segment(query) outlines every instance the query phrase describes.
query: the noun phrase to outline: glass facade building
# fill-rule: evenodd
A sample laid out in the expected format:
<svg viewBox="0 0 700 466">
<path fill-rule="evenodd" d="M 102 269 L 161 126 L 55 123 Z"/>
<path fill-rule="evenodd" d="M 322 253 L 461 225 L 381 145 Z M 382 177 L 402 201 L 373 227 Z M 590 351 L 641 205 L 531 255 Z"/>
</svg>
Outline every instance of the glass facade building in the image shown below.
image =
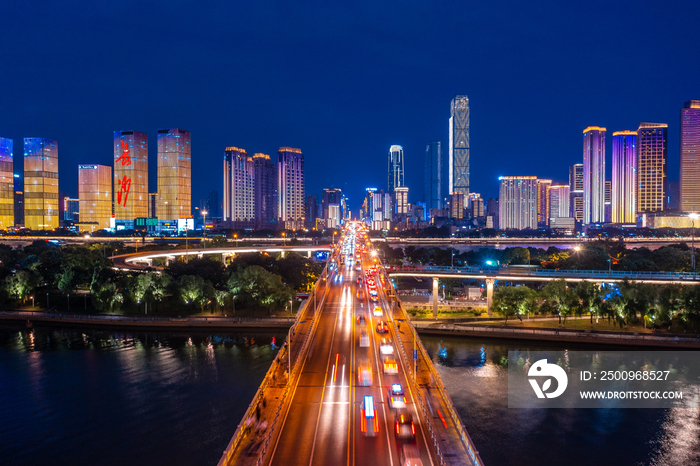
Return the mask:
<svg viewBox="0 0 700 466">
<path fill-rule="evenodd" d="M 148 217 L 148 139 L 146 133 L 135 131 L 114 131 L 114 207 L 115 220 L 132 221 L 136 218 Z"/>
<path fill-rule="evenodd" d="M 680 208 L 683 212 L 692 213 L 700 213 L 700 100 L 692 100 L 685 103 L 684 108 L 681 109 L 680 126 Z"/>
<path fill-rule="evenodd" d="M 499 209 L 499 215 L 500 229 L 515 229 L 519 230 L 526 229 L 537 229 L 537 203 L 538 181 L 535 176 L 505 176 L 499 178 L 500 182 Z"/>
<path fill-rule="evenodd" d="M 58 170 L 58 148 L 57 141 L 43 138 L 24 138 L 24 184 L 25 227 L 32 230 L 52 230 L 59 227 Z"/>
<path fill-rule="evenodd" d="M 637 131 L 637 212 L 641 213 L 664 212 L 667 175 L 667 166 L 666 161 L 667 153 L 667 131 L 668 125 L 664 123 L 641 123 Z"/>
<path fill-rule="evenodd" d="M 157 215 L 159 220 L 171 220 L 192 218 L 191 189 L 191 136 L 189 131 L 174 128 L 172 129 L 159 129 L 157 133 L 158 158 L 157 179 L 158 186 Z"/>
<path fill-rule="evenodd" d="M 586 128 L 583 132 L 583 224 L 602 223 L 605 221 L 604 189 L 605 173 L 605 148 L 606 128 L 593 126 Z"/>
<path fill-rule="evenodd" d="M 13 164 L 13 140 L 0 137 L 0 230 L 15 226 L 14 209 L 14 202 L 15 194 Z"/>
<path fill-rule="evenodd" d="M 305 193 L 304 160 L 303 155 L 301 150 L 297 148 L 285 147 L 281 147 L 278 151 L 278 157 L 277 172 L 278 180 L 277 184 L 278 196 L 278 218 L 285 229 L 300 229 L 304 227 L 304 201 Z"/>
<path fill-rule="evenodd" d="M 401 216 L 405 216 L 410 213 L 409 208 L 408 198 L 409 188 L 405 186 L 395 188 L 394 194 L 395 198 L 395 202 L 396 214 Z"/>
<path fill-rule="evenodd" d="M 555 218 L 565 218 L 570 217 L 570 185 L 551 185 L 549 190 L 550 196 L 550 206 L 548 216 L 550 219 Z"/>
<path fill-rule="evenodd" d="M 552 179 L 537 179 L 537 221 L 539 226 L 549 226 L 550 195 L 550 188 L 552 184 Z"/>
<path fill-rule="evenodd" d="M 398 145 L 391 145 L 388 160 L 388 192 L 394 192 L 396 188 L 405 186 L 404 171 L 404 155 L 402 146 Z"/>
<path fill-rule="evenodd" d="M 90 165 L 78 165 L 79 177 L 79 230 L 82 232 L 93 232 L 97 230 L 106 229 L 110 228 L 110 223 L 112 216 L 112 168 L 108 166 L 90 164 Z"/>
<path fill-rule="evenodd" d="M 224 166 L 224 213 L 223 218 L 225 221 L 238 222 L 252 222 L 255 217 L 255 203 L 254 178 L 255 174 L 253 158 L 248 156 L 246 150 L 233 146 L 225 147 Z"/>
<path fill-rule="evenodd" d="M 449 193 L 459 191 L 466 195 L 470 192 L 470 133 L 469 129 L 470 125 L 470 119 L 469 98 L 465 95 L 456 95 L 451 102 L 451 115 L 449 121 Z"/>
<path fill-rule="evenodd" d="M 253 156 L 255 175 L 255 219 L 257 228 L 271 228 L 277 223 L 277 167 L 270 155 L 262 153 L 255 153 Z M 315 214 L 313 220 L 308 220 L 315 223 Z"/>
<path fill-rule="evenodd" d="M 637 131 L 617 131 L 613 133 L 612 150 L 612 164 L 611 223 L 636 223 L 636 211 L 637 151 Z"/>
<path fill-rule="evenodd" d="M 441 143 L 440 141 L 432 141 L 426 146 L 425 163 L 425 185 L 424 198 L 427 210 L 434 209 L 442 209 L 443 192 L 442 183 L 442 175 L 443 169 Z"/>
</svg>

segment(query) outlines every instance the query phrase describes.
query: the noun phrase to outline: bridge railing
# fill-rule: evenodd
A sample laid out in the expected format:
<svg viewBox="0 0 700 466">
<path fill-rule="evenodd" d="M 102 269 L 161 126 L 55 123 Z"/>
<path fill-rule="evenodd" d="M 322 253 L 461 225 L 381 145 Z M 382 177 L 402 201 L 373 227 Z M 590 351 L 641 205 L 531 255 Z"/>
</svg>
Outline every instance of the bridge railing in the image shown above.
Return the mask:
<svg viewBox="0 0 700 466">
<path fill-rule="evenodd" d="M 47 319 L 65 320 L 70 319 L 87 321 L 111 321 L 123 323 L 136 322 L 150 323 L 230 323 L 234 324 L 245 323 L 258 323 L 262 324 L 277 323 L 293 323 L 296 319 L 292 317 L 264 318 L 250 317 L 219 317 L 215 316 L 189 317 L 171 317 L 116 315 L 96 315 L 56 313 L 36 311 L 0 311 L 0 315 L 7 316 L 27 318 L 29 320 L 38 318 Z"/>
</svg>

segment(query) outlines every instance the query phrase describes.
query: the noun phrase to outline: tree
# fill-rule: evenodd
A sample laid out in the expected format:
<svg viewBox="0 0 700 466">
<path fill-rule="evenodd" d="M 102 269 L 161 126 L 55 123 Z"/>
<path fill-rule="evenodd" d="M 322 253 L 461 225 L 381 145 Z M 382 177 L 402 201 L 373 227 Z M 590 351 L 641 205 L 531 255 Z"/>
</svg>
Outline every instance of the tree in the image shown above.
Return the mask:
<svg viewBox="0 0 700 466">
<path fill-rule="evenodd" d="M 280 307 L 293 298 L 294 295 L 293 290 L 284 284 L 280 276 L 271 273 L 259 266 L 251 266 L 230 275 L 228 283 L 228 290 L 234 296 L 241 296 L 252 304 L 255 308 L 262 307 L 268 309 L 269 313 L 274 307 Z"/>
<path fill-rule="evenodd" d="M 658 296 L 658 302 L 659 310 L 656 322 L 660 325 L 668 325 L 670 330 L 672 320 L 681 309 L 682 301 L 682 289 L 677 285 L 667 285 L 662 287 Z"/>
<path fill-rule="evenodd" d="M 62 293 L 67 295 L 75 289 L 74 283 L 75 273 L 72 266 L 68 265 L 63 265 L 61 272 L 58 273 L 57 280 L 57 286 L 58 290 Z"/>
<path fill-rule="evenodd" d="M 531 311 L 534 300 L 535 292 L 529 288 L 524 286 L 516 287 L 500 287 L 495 290 L 492 304 L 496 312 L 504 316 L 506 325 L 509 317 L 516 317 L 522 322 L 521 315 Z"/>
<path fill-rule="evenodd" d="M 177 282 L 180 295 L 187 306 L 200 306 L 202 313 L 205 307 L 211 300 L 214 294 L 214 289 L 211 283 L 198 276 L 190 275 L 183 275 Z"/>
<path fill-rule="evenodd" d="M 95 306 L 99 311 L 113 312 L 119 310 L 120 307 L 124 300 L 123 295 L 114 283 L 108 282 L 106 283 L 102 283 L 96 293 L 93 293 L 93 297 Z"/>
<path fill-rule="evenodd" d="M 8 294 L 16 299 L 15 300 L 23 302 L 34 290 L 36 285 L 36 280 L 34 274 L 26 270 L 21 270 L 5 278 L 5 286 Z"/>
<path fill-rule="evenodd" d="M 600 294 L 600 286 L 592 282 L 582 281 L 576 286 L 576 293 L 580 299 L 582 312 L 589 312 L 591 321 L 593 325 L 593 315 L 599 313 L 600 305 L 602 301 Z"/>
<path fill-rule="evenodd" d="M 567 282 L 563 279 L 551 281 L 545 285 L 542 291 L 542 295 L 545 300 L 549 302 L 549 306 L 559 318 L 559 324 L 562 325 L 562 316 L 564 316 L 564 324 L 569 311 L 569 305 L 570 301 L 567 298 Z"/>
</svg>

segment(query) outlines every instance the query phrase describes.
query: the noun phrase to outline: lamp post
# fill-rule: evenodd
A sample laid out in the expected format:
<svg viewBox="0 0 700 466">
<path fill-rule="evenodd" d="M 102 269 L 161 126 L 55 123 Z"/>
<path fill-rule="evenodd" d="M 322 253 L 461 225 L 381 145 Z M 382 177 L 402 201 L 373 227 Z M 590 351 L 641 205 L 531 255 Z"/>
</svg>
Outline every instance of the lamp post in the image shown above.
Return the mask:
<svg viewBox="0 0 700 466">
<path fill-rule="evenodd" d="M 453 271 L 454 265 L 454 254 L 455 256 L 454 249 L 451 253 L 451 271 Z"/>
<path fill-rule="evenodd" d="M 691 261 L 693 273 L 694 276 L 695 274 L 695 263 L 694 244 L 694 240 L 695 220 L 700 216 L 696 213 L 692 213 L 688 215 L 691 218 L 692 222 L 692 226 L 691 247 Z"/>
<path fill-rule="evenodd" d="M 186 257 L 186 263 L 188 263 L 188 227 L 187 223 L 185 223 L 186 241 L 186 254 L 185 259 Z"/>
<path fill-rule="evenodd" d="M 577 256 L 579 269 L 580 269 L 580 255 L 581 247 L 579 246 L 575 246 L 574 249 L 576 253 Z"/>
<path fill-rule="evenodd" d="M 283 246 L 286 247 L 286 232 L 282 232 L 283 240 Z"/>
<path fill-rule="evenodd" d="M 206 246 L 206 215 L 209 213 L 205 210 L 202 211 L 203 221 L 203 248 L 207 247 Z"/>
<path fill-rule="evenodd" d="M 234 238 L 236 242 L 236 246 L 237 248 L 239 244 L 238 241 L 238 235 L 236 232 L 234 235 Z"/>
<path fill-rule="evenodd" d="M 35 306 L 34 301 L 34 296 L 31 296 L 32 302 L 32 308 L 36 307 Z"/>
</svg>

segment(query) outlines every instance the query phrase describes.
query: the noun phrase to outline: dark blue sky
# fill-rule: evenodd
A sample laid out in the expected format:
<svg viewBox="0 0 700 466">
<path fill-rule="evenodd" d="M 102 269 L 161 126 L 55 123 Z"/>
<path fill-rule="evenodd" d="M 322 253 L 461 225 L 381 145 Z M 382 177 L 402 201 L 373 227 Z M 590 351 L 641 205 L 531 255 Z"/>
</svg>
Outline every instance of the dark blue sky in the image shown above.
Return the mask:
<svg viewBox="0 0 700 466">
<path fill-rule="evenodd" d="M 355 210 L 367 186 L 387 188 L 387 151 L 392 144 L 404 145 L 409 201 L 422 200 L 425 143 L 438 138 L 447 152 L 449 104 L 454 94 L 468 94 L 471 104 L 471 188 L 485 197 L 496 196 L 498 175 L 534 175 L 567 181 L 567 166 L 582 159 L 582 130 L 589 125 L 607 126 L 609 162 L 612 130 L 636 129 L 640 121 L 669 123 L 669 179 L 678 180 L 679 109 L 686 100 L 700 99 L 700 2 L 559 2 L 343 2 L 230 2 L 218 8 L 201 1 L 135 1 L 99 2 L 70 0 L 65 2 L 9 1 L 2 8 L 0 91 L 0 136 L 15 138 L 15 159 L 21 159 L 23 136 L 37 136 L 58 139 L 61 191 L 77 196 L 77 163 L 112 163 L 112 131 L 120 129 L 142 130 L 149 134 L 152 191 L 156 190 L 156 129 L 177 126 L 192 131 L 193 207 L 212 188 L 221 192 L 223 147 L 233 144 L 252 152 L 275 153 L 279 146 L 301 147 L 305 155 L 307 193 L 319 193 L 325 187 L 342 187 Z"/>
</svg>

